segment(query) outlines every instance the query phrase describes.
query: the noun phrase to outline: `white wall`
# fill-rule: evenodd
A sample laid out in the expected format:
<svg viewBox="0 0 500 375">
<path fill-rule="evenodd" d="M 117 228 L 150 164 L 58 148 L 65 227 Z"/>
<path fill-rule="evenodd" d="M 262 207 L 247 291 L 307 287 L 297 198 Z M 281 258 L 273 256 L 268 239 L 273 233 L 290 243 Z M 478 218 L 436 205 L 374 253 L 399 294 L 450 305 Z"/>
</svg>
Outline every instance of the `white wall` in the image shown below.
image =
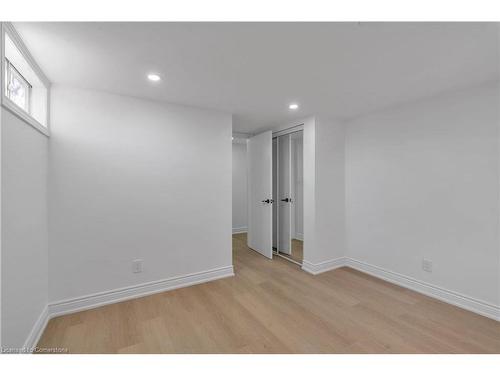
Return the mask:
<svg viewBox="0 0 500 375">
<path fill-rule="evenodd" d="M 348 123 L 346 143 L 346 192 L 348 253 L 349 257 L 498 306 L 500 291 L 498 220 L 499 181 L 498 156 L 499 95 L 497 85 L 485 86 L 431 98 L 360 118 Z M 433 261 L 433 273 L 424 272 L 421 267 L 423 258 Z"/>
<path fill-rule="evenodd" d="M 314 263 L 328 262 L 345 256 L 345 183 L 344 179 L 345 169 L 344 147 L 345 143 L 345 127 L 341 122 L 321 117 L 315 117 L 315 124 L 315 234 L 314 253 L 310 252 L 306 255 L 308 261 Z M 304 144 L 304 153 L 306 152 Z"/>
<path fill-rule="evenodd" d="M 233 141 L 232 148 L 232 228 L 234 233 L 247 231 L 247 166 L 246 143 Z"/>
<path fill-rule="evenodd" d="M 231 115 L 212 111 L 148 101 L 98 92 L 54 87 L 51 99 L 51 136 L 49 158 L 49 267 L 50 271 L 49 290 L 50 301 L 56 301 L 232 265 L 231 240 Z M 143 259 L 144 272 L 132 274 L 132 259 Z"/>
<path fill-rule="evenodd" d="M 303 120 L 303 188 L 304 194 L 303 217 L 304 238 L 303 251 L 303 267 L 305 270 L 309 260 L 314 258 L 313 254 L 316 248 L 315 241 L 316 198 L 315 194 L 316 174 L 315 162 L 316 154 L 316 121 L 314 117 Z"/>
<path fill-rule="evenodd" d="M 1 286 L 2 308 L 2 347 L 19 348 L 23 346 L 36 322 L 47 305 L 48 287 L 48 275 L 47 206 L 46 202 L 47 194 L 47 160 L 48 138 L 6 110 L 1 107 L 1 155 L 2 205 L 1 210 L 2 232 Z"/>
</svg>

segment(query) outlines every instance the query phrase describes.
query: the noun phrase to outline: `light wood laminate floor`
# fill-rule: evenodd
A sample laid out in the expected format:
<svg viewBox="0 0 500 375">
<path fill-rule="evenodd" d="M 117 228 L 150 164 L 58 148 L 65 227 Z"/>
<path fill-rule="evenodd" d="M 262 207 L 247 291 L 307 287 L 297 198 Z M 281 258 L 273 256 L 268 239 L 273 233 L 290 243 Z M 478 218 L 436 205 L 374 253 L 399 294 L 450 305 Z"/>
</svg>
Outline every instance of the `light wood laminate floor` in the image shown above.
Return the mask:
<svg viewBox="0 0 500 375">
<path fill-rule="evenodd" d="M 500 353 L 500 323 L 347 268 L 343 268 L 313 276 L 302 271 L 295 265 L 277 257 L 271 261 L 247 248 L 245 234 L 233 236 L 234 260 L 236 276 L 199 285 L 149 296 L 52 319 L 49 323 L 39 343 L 41 347 L 68 348 L 70 353 Z"/>
</svg>

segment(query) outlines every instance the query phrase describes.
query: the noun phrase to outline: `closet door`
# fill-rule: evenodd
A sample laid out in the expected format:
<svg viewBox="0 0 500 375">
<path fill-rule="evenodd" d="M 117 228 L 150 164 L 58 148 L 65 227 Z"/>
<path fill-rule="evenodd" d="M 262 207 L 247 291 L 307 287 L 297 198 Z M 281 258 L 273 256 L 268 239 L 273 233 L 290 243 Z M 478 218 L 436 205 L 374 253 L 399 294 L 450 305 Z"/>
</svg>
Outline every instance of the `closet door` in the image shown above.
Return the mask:
<svg viewBox="0 0 500 375">
<path fill-rule="evenodd" d="M 272 132 L 268 131 L 257 135 L 247 140 L 248 186 L 248 230 L 247 241 L 248 247 L 271 259 L 272 257 L 272 205 L 273 201 L 272 192 Z"/>
<path fill-rule="evenodd" d="M 289 134 L 278 137 L 278 193 L 277 197 L 278 211 L 278 251 L 287 254 L 291 254 L 291 216 L 292 212 L 291 181 L 291 135 Z"/>
<path fill-rule="evenodd" d="M 277 186 L 278 186 L 277 165 L 278 161 L 277 146 L 278 142 L 277 138 L 273 138 L 272 141 L 272 189 L 273 199 L 277 199 L 278 195 Z M 278 248 L 278 203 L 275 201 L 272 206 L 272 244 L 273 250 Z"/>
</svg>

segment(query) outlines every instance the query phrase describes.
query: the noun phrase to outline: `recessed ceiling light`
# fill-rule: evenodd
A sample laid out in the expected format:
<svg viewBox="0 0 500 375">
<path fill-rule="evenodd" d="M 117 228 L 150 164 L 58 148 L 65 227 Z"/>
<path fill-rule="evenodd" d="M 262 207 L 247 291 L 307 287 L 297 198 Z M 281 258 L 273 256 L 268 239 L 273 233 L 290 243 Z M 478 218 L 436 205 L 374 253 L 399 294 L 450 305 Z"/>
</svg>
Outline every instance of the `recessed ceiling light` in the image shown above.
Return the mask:
<svg viewBox="0 0 500 375">
<path fill-rule="evenodd" d="M 161 80 L 161 77 L 159 75 L 155 74 L 148 74 L 147 78 L 151 81 L 156 82 Z"/>
<path fill-rule="evenodd" d="M 293 103 L 289 105 L 289 109 L 294 110 L 298 109 L 299 106 L 297 105 L 299 104 Z"/>
</svg>

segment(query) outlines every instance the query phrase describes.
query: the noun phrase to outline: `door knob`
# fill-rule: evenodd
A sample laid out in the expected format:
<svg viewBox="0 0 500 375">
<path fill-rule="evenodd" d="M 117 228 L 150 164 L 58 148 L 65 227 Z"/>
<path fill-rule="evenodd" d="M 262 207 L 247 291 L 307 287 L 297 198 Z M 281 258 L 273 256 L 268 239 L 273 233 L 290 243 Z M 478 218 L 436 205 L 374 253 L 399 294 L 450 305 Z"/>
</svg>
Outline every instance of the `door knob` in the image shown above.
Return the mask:
<svg viewBox="0 0 500 375">
<path fill-rule="evenodd" d="M 281 199 L 281 201 L 286 202 L 291 202 L 291 199 L 289 198 L 284 198 L 286 199 Z"/>
<path fill-rule="evenodd" d="M 274 202 L 273 199 L 265 199 L 267 200 L 262 200 L 262 203 L 265 203 L 270 204 Z"/>
</svg>

